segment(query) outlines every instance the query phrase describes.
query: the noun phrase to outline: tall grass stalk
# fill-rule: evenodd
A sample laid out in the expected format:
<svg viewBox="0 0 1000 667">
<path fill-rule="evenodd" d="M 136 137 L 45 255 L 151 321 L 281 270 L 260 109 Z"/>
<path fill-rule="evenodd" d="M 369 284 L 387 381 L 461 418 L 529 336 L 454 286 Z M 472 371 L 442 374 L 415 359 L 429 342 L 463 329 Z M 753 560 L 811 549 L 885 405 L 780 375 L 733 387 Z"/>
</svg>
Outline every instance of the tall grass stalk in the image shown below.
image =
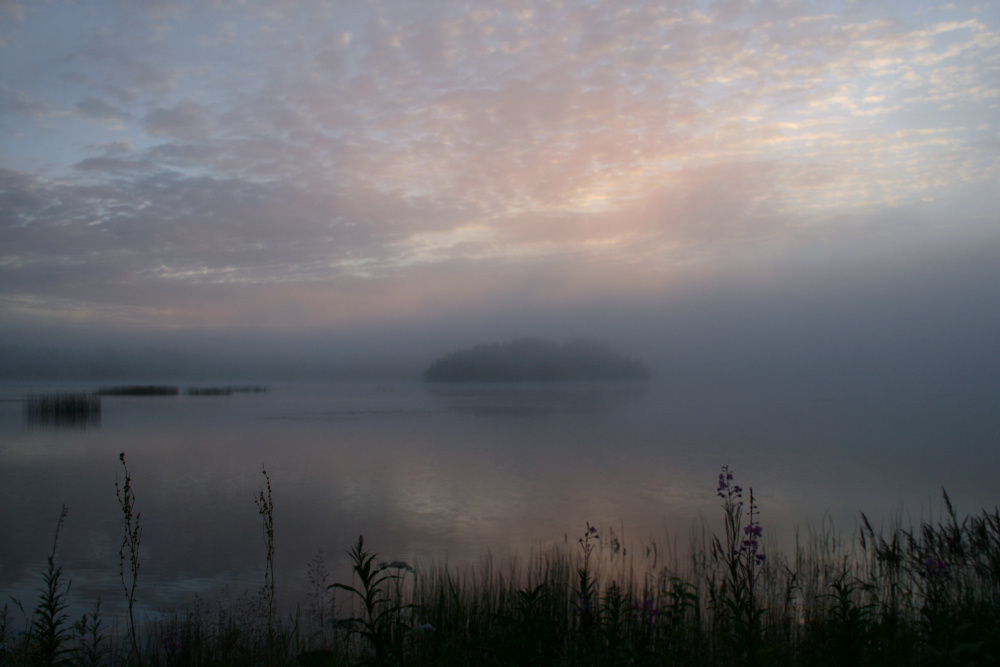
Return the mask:
<svg viewBox="0 0 1000 667">
<path fill-rule="evenodd" d="M 262 466 L 262 471 L 265 481 L 265 487 L 260 490 L 255 502 L 262 521 L 262 531 L 266 550 L 265 579 L 263 592 L 267 607 L 267 652 L 270 657 L 274 650 L 275 635 L 274 624 L 276 609 L 276 602 L 274 568 L 274 557 L 275 553 L 274 540 L 274 508 L 272 496 L 272 489 L 266 468 Z"/>
<path fill-rule="evenodd" d="M 116 476 L 115 487 L 116 495 L 124 520 L 123 538 L 119 550 L 119 572 L 124 594 L 127 602 L 127 629 L 133 655 L 138 664 L 142 665 L 142 656 L 139 646 L 135 615 L 136 590 L 140 565 L 140 548 L 142 529 L 140 522 L 141 513 L 135 511 L 135 496 L 132 486 L 132 480 L 125 459 L 125 453 L 121 452 L 119 457 L 124 473 L 124 481 L 120 487 Z M 126 560 L 128 560 L 128 573 L 126 574 Z"/>
</svg>

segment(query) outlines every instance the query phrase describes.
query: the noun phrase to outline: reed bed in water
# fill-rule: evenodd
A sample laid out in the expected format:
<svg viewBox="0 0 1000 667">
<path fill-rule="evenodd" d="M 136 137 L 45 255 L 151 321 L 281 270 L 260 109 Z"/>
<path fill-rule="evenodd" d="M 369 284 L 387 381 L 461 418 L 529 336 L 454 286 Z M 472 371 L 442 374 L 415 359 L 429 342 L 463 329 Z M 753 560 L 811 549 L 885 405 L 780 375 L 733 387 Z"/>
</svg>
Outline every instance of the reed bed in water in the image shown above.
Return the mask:
<svg viewBox="0 0 1000 667">
<path fill-rule="evenodd" d="M 100 424 L 101 402 L 99 395 L 81 392 L 63 392 L 59 393 L 29 394 L 24 400 L 24 416 L 27 423 L 33 426 L 83 426 Z"/>
<path fill-rule="evenodd" d="M 269 387 L 262 385 L 242 385 L 240 386 L 218 386 L 196 387 L 188 387 L 185 392 L 188 396 L 228 396 L 237 393 L 266 393 Z"/>
<path fill-rule="evenodd" d="M 673 554 L 664 564 L 655 545 L 629 552 L 613 533 L 587 524 L 577 537 L 528 557 L 500 562 L 487 558 L 476 567 L 415 569 L 403 562 L 383 562 L 362 537 L 349 550 L 354 576 L 348 581 L 330 582 L 320 553 L 308 566 L 311 592 L 292 615 L 277 615 L 273 582 L 274 522 L 269 479 L 257 498 L 268 562 L 263 589 L 233 601 L 210 603 L 197 599 L 187 612 L 122 628 L 103 620 L 99 601 L 75 623 L 65 613 L 70 583 L 57 562 L 58 529 L 33 611 L 16 601 L 0 607 L 0 664 L 219 665 L 783 665 L 1000 665 L 1000 515 L 996 509 L 959 519 L 945 493 L 942 520 L 876 530 L 864 516 L 859 533 L 850 541 L 840 541 L 830 525 L 810 532 L 788 555 L 764 550 L 768 527 L 750 492 L 737 485 L 730 470 L 723 468 L 716 491 L 722 508 L 717 528 L 703 527 L 688 555 Z M 122 578 L 127 597 L 142 587 L 138 558 L 141 530 L 129 473 L 125 468 L 126 492 L 118 496 L 126 523 L 122 548 Z"/>
<path fill-rule="evenodd" d="M 98 388 L 97 393 L 104 396 L 174 396 L 179 394 L 179 388 L 175 386 L 163 385 L 126 385 L 122 386 L 108 386 Z"/>
</svg>

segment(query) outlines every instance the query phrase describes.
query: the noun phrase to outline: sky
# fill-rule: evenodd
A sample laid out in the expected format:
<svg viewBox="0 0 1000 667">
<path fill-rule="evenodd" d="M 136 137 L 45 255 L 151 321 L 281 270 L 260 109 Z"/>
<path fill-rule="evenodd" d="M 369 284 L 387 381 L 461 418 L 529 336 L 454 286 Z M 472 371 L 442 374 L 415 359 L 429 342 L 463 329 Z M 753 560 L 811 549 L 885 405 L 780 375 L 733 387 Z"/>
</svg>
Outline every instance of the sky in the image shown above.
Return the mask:
<svg viewBox="0 0 1000 667">
<path fill-rule="evenodd" d="M 1000 370 L 1000 193 L 1000 4 L 989 0 L 963 2 L 510 0 L 392 0 L 0 1 L 0 343 L 21 345 L 187 345 L 208 350 L 298 349 L 347 357 L 431 358 L 454 347 L 524 336 L 598 338 L 676 370 L 784 363 L 791 375 L 844 364 L 941 377 Z"/>
</svg>

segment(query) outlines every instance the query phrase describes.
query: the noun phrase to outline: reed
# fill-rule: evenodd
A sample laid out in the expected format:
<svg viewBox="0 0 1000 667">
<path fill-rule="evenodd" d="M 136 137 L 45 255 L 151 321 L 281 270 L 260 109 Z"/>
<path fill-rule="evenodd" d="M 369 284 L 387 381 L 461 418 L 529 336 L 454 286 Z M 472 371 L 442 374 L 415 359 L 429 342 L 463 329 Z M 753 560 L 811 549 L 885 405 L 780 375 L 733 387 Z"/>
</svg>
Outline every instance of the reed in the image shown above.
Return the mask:
<svg viewBox="0 0 1000 667">
<path fill-rule="evenodd" d="M 239 386 L 217 386 L 195 387 L 187 387 L 185 393 L 190 396 L 229 396 L 235 393 L 265 393 L 269 391 L 269 387 L 262 385 L 243 385 Z"/>
<path fill-rule="evenodd" d="M 97 388 L 97 394 L 104 396 L 175 396 L 179 394 L 179 388 L 175 386 L 163 385 L 127 385 L 123 386 L 108 386 Z"/>
<path fill-rule="evenodd" d="M 269 477 L 256 498 L 266 548 L 265 587 L 256 594 L 210 605 L 197 599 L 189 612 L 105 632 L 99 605 L 72 627 L 63 612 L 70 588 L 55 560 L 54 544 L 34 611 L 27 612 L 19 602 L 0 608 L 0 660 L 1 664 L 224 665 L 669 665 L 718 666 L 761 664 L 794 667 L 857 665 L 1000 665 L 1000 522 L 999 510 L 959 518 L 945 492 L 943 518 L 906 528 L 897 522 L 877 530 L 863 514 L 861 529 L 852 540 L 841 540 L 829 520 L 797 537 L 793 553 L 763 552 L 768 523 L 751 490 L 745 493 L 724 467 L 717 487 L 722 513 L 718 531 L 702 528 L 685 559 L 676 553 L 664 563 L 660 546 L 650 543 L 629 556 L 614 531 L 587 524 L 580 538 L 501 562 L 488 557 L 471 567 L 412 567 L 399 561 L 384 562 L 361 537 L 349 551 L 353 579 L 328 585 L 320 555 L 309 568 L 315 592 L 307 609 L 281 616 L 275 607 L 273 583 L 274 538 L 273 511 Z M 25 616 L 24 631 L 16 630 L 16 611 Z"/>
<path fill-rule="evenodd" d="M 99 425 L 101 416 L 101 401 L 98 395 L 81 392 L 65 392 L 61 393 L 31 394 L 24 398 L 24 415 L 26 423 L 31 426 L 59 426 L 82 427 Z"/>
<path fill-rule="evenodd" d="M 274 539 L 274 508 L 271 485 L 266 469 L 262 465 L 262 471 L 265 481 L 265 488 L 260 489 L 258 495 L 255 499 L 255 503 L 262 520 L 262 531 L 266 552 L 265 578 L 262 595 L 267 601 L 267 646 L 266 655 L 269 665 L 274 651 L 276 603 L 274 569 L 275 544 Z"/>
</svg>

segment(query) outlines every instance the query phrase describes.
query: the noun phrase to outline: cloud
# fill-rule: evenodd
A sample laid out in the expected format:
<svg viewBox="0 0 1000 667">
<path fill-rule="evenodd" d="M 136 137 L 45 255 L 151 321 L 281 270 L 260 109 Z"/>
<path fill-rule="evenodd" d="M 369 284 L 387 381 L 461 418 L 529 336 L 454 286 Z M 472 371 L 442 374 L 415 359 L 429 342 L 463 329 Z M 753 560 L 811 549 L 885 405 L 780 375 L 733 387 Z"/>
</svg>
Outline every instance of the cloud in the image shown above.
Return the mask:
<svg viewBox="0 0 1000 667">
<path fill-rule="evenodd" d="M 86 97 L 78 103 L 75 107 L 77 111 L 85 116 L 99 120 L 114 121 L 124 121 L 132 118 L 130 114 L 106 102 L 95 97 Z"/>
<path fill-rule="evenodd" d="M 146 132 L 153 136 L 163 136 L 188 140 L 201 138 L 207 135 L 210 129 L 210 117 L 207 107 L 192 100 L 187 100 L 170 108 L 155 108 L 145 116 L 144 127 Z"/>
<path fill-rule="evenodd" d="M 13 0 L 3 0 L 0 4 L 0 12 L 16 21 L 23 21 L 25 17 L 25 10 L 24 5 Z"/>
<path fill-rule="evenodd" d="M 13 114 L 23 114 L 33 118 L 40 118 L 47 110 L 45 105 L 32 99 L 26 91 L 13 90 L 0 83 L 0 110 L 4 115 Z"/>
<path fill-rule="evenodd" d="M 154 167 L 147 162 L 110 156 L 99 156 L 87 158 L 77 163 L 74 168 L 84 172 L 107 173 L 126 173 L 138 171 L 148 171 Z"/>
<path fill-rule="evenodd" d="M 935 238 L 927 229 L 967 235 L 984 224 L 980 213 L 957 219 L 945 206 L 967 192 L 982 212 L 996 203 L 997 154 L 992 126 L 1000 84 L 994 63 L 1000 56 L 1000 25 L 992 14 L 922 5 L 920 15 L 864 4 L 629 3 L 552 2 L 415 4 L 390 0 L 336 7 L 309 2 L 179 3 L 161 2 L 51 6 L 65 37 L 54 44 L 39 27 L 42 10 L 26 5 L 24 20 L 5 28 L 5 39 L 19 39 L 19 76 L 1 90 L 0 120 L 17 150 L 0 163 L 0 270 L 8 297 L 40 305 L 78 297 L 87 303 L 152 304 L 148 317 L 203 326 L 216 322 L 354 326 L 432 311 L 507 312 L 598 300 L 667 298 L 682 275 L 717 276 L 731 265 L 767 267 L 798 256 L 861 252 L 884 233 Z M 915 216 L 925 199 L 941 217 Z"/>
</svg>

